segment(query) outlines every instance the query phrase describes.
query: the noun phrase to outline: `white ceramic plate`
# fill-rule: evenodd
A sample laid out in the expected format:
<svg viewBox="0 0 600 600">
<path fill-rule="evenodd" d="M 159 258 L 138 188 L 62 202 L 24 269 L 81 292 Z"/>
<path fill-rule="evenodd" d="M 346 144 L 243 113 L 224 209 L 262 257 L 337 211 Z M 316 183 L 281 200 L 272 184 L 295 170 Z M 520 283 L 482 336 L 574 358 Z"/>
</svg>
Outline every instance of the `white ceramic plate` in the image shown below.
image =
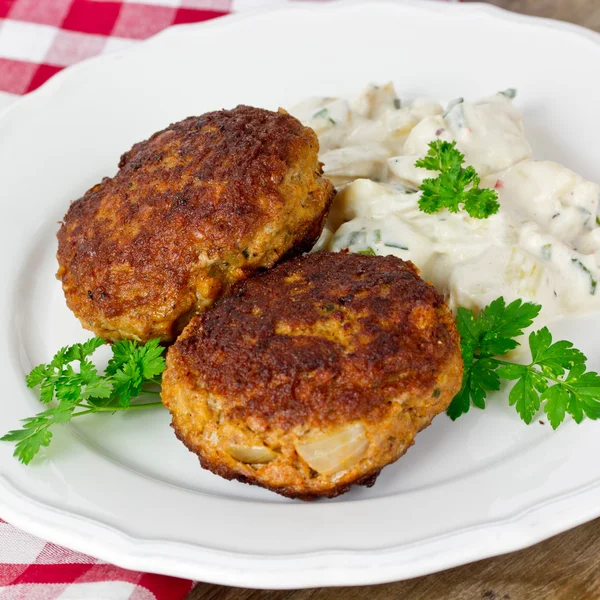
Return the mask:
<svg viewBox="0 0 600 600">
<path fill-rule="evenodd" d="M 6 333 L 2 340 L 0 422 L 5 431 L 40 409 L 35 396 L 24 387 L 23 378 L 33 365 L 47 361 L 58 347 L 88 337 L 67 309 L 55 273 L 56 226 L 70 202 L 103 177 L 115 173 L 119 155 L 137 141 L 183 116 L 243 103 L 268 107 L 289 106 L 309 95 L 352 95 L 368 82 L 394 80 L 403 97 L 420 94 L 436 98 L 477 97 L 515 86 L 536 157 L 558 160 L 594 181 L 600 161 L 597 125 L 600 85 L 591 75 L 600 60 L 599 36 L 572 26 L 521 17 L 479 5 L 369 2 L 346 4 L 307 5 L 172 29 L 129 51 L 92 60 L 64 72 L 7 111 L 0 120 L 1 280 L 0 313 Z M 11 457 L 12 445 L 0 444 L 0 516 L 33 533 L 127 567 L 233 585 L 281 588 L 374 583 L 416 576 L 528 545 L 600 515 L 600 439 L 597 423 L 565 424 L 554 434 L 546 424 L 523 425 L 501 395 L 484 411 L 473 410 L 454 424 L 441 415 L 402 460 L 385 470 L 374 489 L 357 489 L 335 501 L 308 503 L 287 501 L 264 490 L 221 479 L 200 469 L 194 456 L 174 438 L 166 411 L 92 418 L 59 430 L 48 452 L 26 468 Z M 598 316 L 557 323 L 553 331 L 572 340 L 588 354 L 592 368 L 599 369 Z"/>
</svg>

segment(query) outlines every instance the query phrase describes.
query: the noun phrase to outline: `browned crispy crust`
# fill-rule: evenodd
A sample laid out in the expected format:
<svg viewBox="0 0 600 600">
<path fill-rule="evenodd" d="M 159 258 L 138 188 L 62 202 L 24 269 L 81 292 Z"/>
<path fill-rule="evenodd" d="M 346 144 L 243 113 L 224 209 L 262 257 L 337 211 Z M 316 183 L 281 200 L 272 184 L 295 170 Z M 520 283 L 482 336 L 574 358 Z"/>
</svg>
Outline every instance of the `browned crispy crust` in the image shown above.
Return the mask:
<svg viewBox="0 0 600 600">
<path fill-rule="evenodd" d="M 332 497 L 345 492 L 355 483 L 372 483 L 383 466 L 398 459 L 413 444 L 415 435 L 446 407 L 460 388 L 462 377 L 459 337 L 451 314 L 438 291 L 420 279 L 414 266 L 394 257 L 377 257 L 321 252 L 291 260 L 266 273 L 236 285 L 230 296 L 219 301 L 212 310 L 193 319 L 169 353 L 163 381 L 163 402 L 172 411 L 175 433 L 200 459 L 202 466 L 226 478 L 253 483 L 293 498 Z M 308 432 L 325 431 L 360 421 L 366 427 L 371 444 L 368 456 L 341 478 L 315 476 L 294 451 L 294 443 Z M 248 465 L 232 459 L 223 447 L 231 439 L 276 450 L 281 457 L 265 465 Z"/>
<path fill-rule="evenodd" d="M 236 282 L 262 269 L 272 267 L 279 259 L 310 249 L 320 234 L 334 193 L 332 185 L 321 177 L 316 134 L 289 114 L 243 106 L 188 118 L 137 144 L 121 158 L 118 175 L 97 185 L 71 205 L 58 234 L 59 274 L 68 304 L 86 328 L 107 339 L 131 338 L 145 341 L 156 336 L 168 341 L 178 334 L 194 312 L 207 308 Z"/>
</svg>

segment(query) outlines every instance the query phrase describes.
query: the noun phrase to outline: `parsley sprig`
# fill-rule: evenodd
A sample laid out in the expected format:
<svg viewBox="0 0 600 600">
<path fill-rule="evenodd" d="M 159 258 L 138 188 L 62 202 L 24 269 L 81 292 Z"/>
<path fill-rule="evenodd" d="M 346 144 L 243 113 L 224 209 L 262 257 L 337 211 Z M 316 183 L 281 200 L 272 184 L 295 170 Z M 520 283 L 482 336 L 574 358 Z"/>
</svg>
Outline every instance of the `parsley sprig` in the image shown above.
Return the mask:
<svg viewBox="0 0 600 600">
<path fill-rule="evenodd" d="M 439 171 L 439 175 L 435 178 L 424 179 L 420 187 L 422 194 L 418 203 L 420 210 L 432 214 L 443 209 L 456 213 L 463 209 L 472 217 L 480 219 L 486 218 L 498 212 L 499 206 L 497 193 L 493 190 L 479 187 L 480 178 L 474 168 L 470 165 L 463 169 L 464 156 L 456 147 L 456 141 L 451 142 L 436 140 L 429 143 L 429 151 L 425 157 L 416 161 L 415 166 L 432 171 Z"/>
<path fill-rule="evenodd" d="M 522 420 L 529 424 L 542 406 L 552 427 L 556 429 L 564 420 L 568 412 L 578 424 L 586 416 L 591 419 L 600 419 L 600 375 L 586 369 L 587 357 L 569 341 L 553 342 L 551 332 L 545 327 L 528 335 L 531 354 L 531 363 L 521 364 L 498 359 L 519 345 L 518 339 L 540 313 L 541 305 L 516 300 L 508 305 L 501 296 L 482 310 L 477 317 L 472 311 L 462 307 L 458 309 L 456 320 L 461 339 L 461 350 L 465 367 L 461 390 L 454 398 L 447 411 L 449 416 L 454 420 L 470 410 L 471 403 L 479 408 L 485 408 L 485 401 L 488 391 L 496 391 L 500 389 L 502 379 L 516 381 L 509 393 L 509 404 L 515 407 Z"/>
<path fill-rule="evenodd" d="M 52 438 L 51 427 L 56 424 L 65 423 L 76 417 L 93 413 L 142 409 L 163 404 L 159 402 L 131 404 L 131 400 L 145 394 L 159 394 L 152 386 L 160 385 L 160 376 L 165 368 L 164 349 L 157 338 L 142 345 L 126 340 L 112 344 L 112 355 L 104 372 L 100 374 L 90 358 L 105 341 L 96 337 L 82 343 L 63 348 L 57 352 L 50 363 L 36 366 L 25 379 L 29 388 L 39 388 L 41 403 L 52 404 L 50 408 L 22 421 L 22 428 L 10 431 L 0 439 L 4 441 L 16 442 L 14 456 L 27 465 L 42 447 L 48 447 Z"/>
</svg>

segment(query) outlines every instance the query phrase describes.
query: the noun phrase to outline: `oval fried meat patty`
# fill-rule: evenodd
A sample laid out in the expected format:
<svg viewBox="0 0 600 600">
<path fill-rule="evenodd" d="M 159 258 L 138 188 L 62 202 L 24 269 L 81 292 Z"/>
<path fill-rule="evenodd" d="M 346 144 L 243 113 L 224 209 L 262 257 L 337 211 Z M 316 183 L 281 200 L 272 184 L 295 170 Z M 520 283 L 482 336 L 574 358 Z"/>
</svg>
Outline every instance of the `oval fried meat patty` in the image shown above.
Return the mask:
<svg viewBox="0 0 600 600">
<path fill-rule="evenodd" d="M 461 386 L 463 367 L 455 321 L 439 293 L 420 278 L 414 266 L 397 258 L 321 252 L 293 259 L 242 283 L 211 310 L 194 318 L 168 353 L 167 368 L 163 376 L 163 401 L 172 414 L 172 427 L 187 447 L 198 455 L 202 466 L 224 477 L 259 485 L 291 498 L 333 497 L 347 491 L 353 483 L 372 485 L 382 468 L 400 458 L 412 444 L 417 433 L 429 424 L 435 415 L 445 410 Z"/>
<path fill-rule="evenodd" d="M 109 340 L 126 338 L 144 341 L 156 337 L 171 341 L 195 313 L 207 308 L 236 282 L 273 265 L 283 257 L 309 250 L 320 234 L 334 194 L 333 185 L 321 176 L 316 133 L 288 114 L 243 106 L 184 119 L 136 145 L 122 157 L 116 177 L 104 180 L 71 205 L 58 234 L 59 273 L 68 305 L 86 328 Z"/>
</svg>

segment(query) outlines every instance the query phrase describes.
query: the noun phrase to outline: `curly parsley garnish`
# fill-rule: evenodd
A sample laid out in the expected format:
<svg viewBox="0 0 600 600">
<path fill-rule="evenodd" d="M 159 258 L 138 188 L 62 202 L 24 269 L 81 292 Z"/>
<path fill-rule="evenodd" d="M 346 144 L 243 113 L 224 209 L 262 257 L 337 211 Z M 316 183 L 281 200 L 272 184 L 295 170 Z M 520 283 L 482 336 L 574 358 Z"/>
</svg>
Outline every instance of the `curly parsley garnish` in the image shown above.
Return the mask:
<svg viewBox="0 0 600 600">
<path fill-rule="evenodd" d="M 1 441 L 17 442 L 14 454 L 23 464 L 28 464 L 42 447 L 48 447 L 52 438 L 51 426 L 67 422 L 76 417 L 93 413 L 141 409 L 163 404 L 159 402 L 131 404 L 131 400 L 145 394 L 160 394 L 147 386 L 160 385 L 160 377 L 165 368 L 164 351 L 157 338 L 142 345 L 127 340 L 114 343 L 111 347 L 113 353 L 103 374 L 100 374 L 89 358 L 106 341 L 96 337 L 82 343 L 63 348 L 58 351 L 50 363 L 36 366 L 26 378 L 28 388 L 39 388 L 41 403 L 48 404 L 55 401 L 53 406 L 35 416 L 22 421 L 23 429 L 12 430 L 2 437 Z"/>
<path fill-rule="evenodd" d="M 430 142 L 428 154 L 423 158 L 416 161 L 415 166 L 432 171 L 439 171 L 439 175 L 435 178 L 426 178 L 420 186 L 422 193 L 418 203 L 420 210 L 432 214 L 443 209 L 456 213 L 464 208 L 471 217 L 481 219 L 486 218 L 498 212 L 499 206 L 497 193 L 493 190 L 485 188 L 479 188 L 480 178 L 472 166 L 462 167 L 465 157 L 456 147 L 456 141 L 451 142 L 437 140 Z"/>
<path fill-rule="evenodd" d="M 454 398 L 447 411 L 449 416 L 454 420 L 470 410 L 471 403 L 479 408 L 485 408 L 486 392 L 500 390 L 501 379 L 516 381 L 509 393 L 509 404 L 515 407 L 522 420 L 529 424 L 542 406 L 552 426 L 555 430 L 563 421 L 568 412 L 578 424 L 586 416 L 594 420 L 600 418 L 600 377 L 597 373 L 586 370 L 586 356 L 569 341 L 558 341 L 553 343 L 551 334 L 547 327 L 531 333 L 529 337 L 531 360 L 530 364 L 519 364 L 494 358 L 505 354 L 519 345 L 517 339 L 540 313 L 541 305 L 516 300 L 507 306 L 501 296 L 489 305 L 476 317 L 471 310 L 459 307 L 456 320 L 461 339 L 461 349 L 465 367 L 461 390 Z"/>
</svg>

